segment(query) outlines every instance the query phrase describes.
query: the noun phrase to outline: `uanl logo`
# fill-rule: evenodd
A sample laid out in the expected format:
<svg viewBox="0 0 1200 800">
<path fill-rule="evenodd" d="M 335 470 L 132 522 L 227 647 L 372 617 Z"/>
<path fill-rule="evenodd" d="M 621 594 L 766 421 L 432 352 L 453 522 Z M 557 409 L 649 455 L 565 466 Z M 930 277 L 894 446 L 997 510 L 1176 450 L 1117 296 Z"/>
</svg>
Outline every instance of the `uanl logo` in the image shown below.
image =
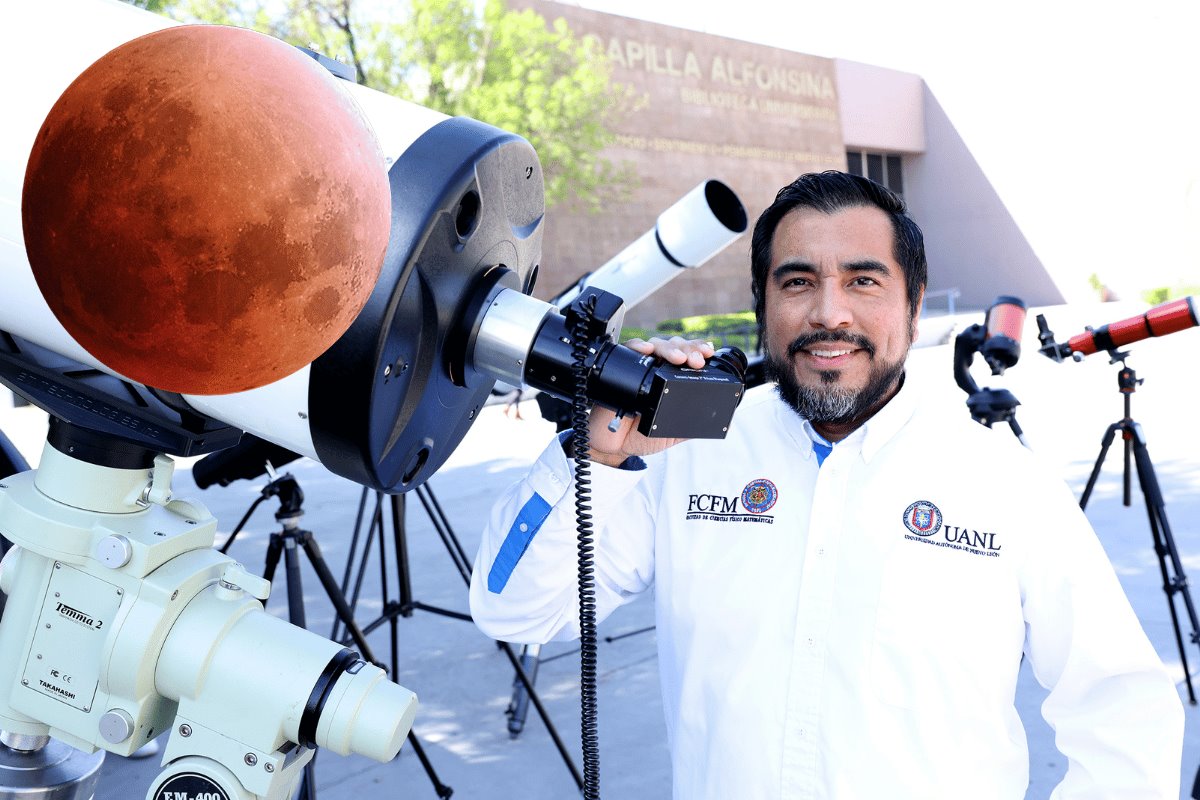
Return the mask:
<svg viewBox="0 0 1200 800">
<path fill-rule="evenodd" d="M 774 517 L 766 513 L 774 506 L 779 497 L 779 493 L 774 483 L 764 477 L 750 481 L 738 495 L 710 494 L 689 494 L 685 519 L 690 520 L 729 522 L 745 522 L 773 524 Z"/>
<path fill-rule="evenodd" d="M 904 513 L 903 523 L 910 531 L 919 536 L 931 536 L 938 531 L 942 523 L 942 514 L 935 504 L 923 500 L 915 502 L 908 506 Z"/>
<path fill-rule="evenodd" d="M 84 612 L 61 602 L 56 603 L 56 611 L 61 615 L 76 622 L 92 628 L 99 631 L 103 626 L 103 621 L 95 619 Z"/>
<path fill-rule="evenodd" d="M 997 557 L 1002 547 L 997 541 L 997 534 L 993 532 L 984 532 L 950 524 L 943 524 L 943 515 L 939 508 L 931 502 L 922 500 L 910 504 L 905 510 L 903 516 L 903 524 L 913 535 L 905 535 L 906 539 L 991 557 Z M 941 536 L 934 536 L 940 532 Z"/>
</svg>

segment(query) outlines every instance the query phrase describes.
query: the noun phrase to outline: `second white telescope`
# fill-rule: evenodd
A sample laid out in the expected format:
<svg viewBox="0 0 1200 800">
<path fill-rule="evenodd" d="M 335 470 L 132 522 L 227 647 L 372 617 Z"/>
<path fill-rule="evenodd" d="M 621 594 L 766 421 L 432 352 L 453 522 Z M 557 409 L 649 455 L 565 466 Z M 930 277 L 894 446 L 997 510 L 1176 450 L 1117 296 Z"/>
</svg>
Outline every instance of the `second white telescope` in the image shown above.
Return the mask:
<svg viewBox="0 0 1200 800">
<path fill-rule="evenodd" d="M 747 214 L 735 192 L 720 180 L 710 179 L 699 184 L 676 203 L 661 213 L 653 227 L 598 269 L 582 277 L 571 287 L 549 302 L 559 308 L 565 308 L 584 288 L 591 287 L 609 292 L 623 298 L 627 311 L 685 270 L 696 268 L 714 257 L 739 237 L 747 229 Z"/>
</svg>

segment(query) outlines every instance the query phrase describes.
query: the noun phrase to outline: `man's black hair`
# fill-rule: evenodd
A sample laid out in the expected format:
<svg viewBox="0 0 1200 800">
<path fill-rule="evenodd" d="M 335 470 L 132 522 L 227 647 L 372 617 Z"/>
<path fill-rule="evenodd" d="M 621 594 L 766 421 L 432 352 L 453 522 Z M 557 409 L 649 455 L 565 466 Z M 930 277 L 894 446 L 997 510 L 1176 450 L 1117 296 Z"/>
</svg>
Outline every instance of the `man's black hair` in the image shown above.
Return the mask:
<svg viewBox="0 0 1200 800">
<path fill-rule="evenodd" d="M 778 192 L 774 201 L 758 218 L 752 235 L 751 248 L 752 291 L 760 341 L 765 342 L 765 295 L 774 233 L 779 223 L 786 214 L 797 208 L 810 208 L 829 214 L 853 207 L 877 207 L 891 219 L 894 235 L 894 257 L 904 270 L 911 317 L 916 318 L 921 291 L 927 284 L 927 266 L 922 232 L 909 215 L 902 199 L 882 185 L 863 177 L 832 170 L 819 173 L 805 173 Z"/>
</svg>

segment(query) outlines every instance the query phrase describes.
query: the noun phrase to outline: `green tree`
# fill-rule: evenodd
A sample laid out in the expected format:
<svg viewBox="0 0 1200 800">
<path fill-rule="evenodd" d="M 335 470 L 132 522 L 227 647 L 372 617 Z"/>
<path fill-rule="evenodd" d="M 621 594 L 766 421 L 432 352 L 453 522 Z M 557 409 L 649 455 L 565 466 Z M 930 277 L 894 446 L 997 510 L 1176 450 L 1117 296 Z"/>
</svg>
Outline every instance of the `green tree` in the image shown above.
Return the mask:
<svg viewBox="0 0 1200 800">
<path fill-rule="evenodd" d="M 170 5 L 170 0 L 125 0 L 132 5 L 155 12 L 159 12 L 163 11 L 165 6 Z"/>
<path fill-rule="evenodd" d="M 593 210 L 627 198 L 636 181 L 628 164 L 615 164 L 602 153 L 613 140 L 612 124 L 632 107 L 629 92 L 612 82 L 608 59 L 594 40 L 576 36 L 561 18 L 549 24 L 532 10 L 509 10 L 502 0 L 485 0 L 480 13 L 474 0 L 410 0 L 406 15 L 389 18 L 360 0 L 128 0 L 184 21 L 229 24 L 256 29 L 297 45 L 309 47 L 354 66 L 363 84 L 447 114 L 468 116 L 524 136 L 537 151 L 543 167 L 547 205 L 567 203 Z"/>
</svg>

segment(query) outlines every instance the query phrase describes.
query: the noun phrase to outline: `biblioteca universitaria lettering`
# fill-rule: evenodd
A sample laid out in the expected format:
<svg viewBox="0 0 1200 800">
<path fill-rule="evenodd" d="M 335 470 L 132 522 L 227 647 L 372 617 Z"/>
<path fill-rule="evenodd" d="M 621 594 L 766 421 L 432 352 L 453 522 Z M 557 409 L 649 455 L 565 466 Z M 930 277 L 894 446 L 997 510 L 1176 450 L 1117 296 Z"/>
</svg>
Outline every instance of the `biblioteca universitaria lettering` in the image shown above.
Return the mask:
<svg viewBox="0 0 1200 800">
<path fill-rule="evenodd" d="M 707 78 L 713 83 L 733 87 L 757 88 L 762 91 L 780 91 L 796 96 L 833 101 L 836 96 L 833 82 L 830 76 L 810 71 L 718 55 L 709 59 L 707 72 L 701 68 L 701 59 L 691 49 L 681 52 L 671 47 L 661 47 L 652 43 L 611 37 L 604 46 L 604 40 L 592 33 L 586 37 L 598 41 L 612 62 L 627 70 L 640 70 L 648 73 L 700 80 Z"/>
</svg>

